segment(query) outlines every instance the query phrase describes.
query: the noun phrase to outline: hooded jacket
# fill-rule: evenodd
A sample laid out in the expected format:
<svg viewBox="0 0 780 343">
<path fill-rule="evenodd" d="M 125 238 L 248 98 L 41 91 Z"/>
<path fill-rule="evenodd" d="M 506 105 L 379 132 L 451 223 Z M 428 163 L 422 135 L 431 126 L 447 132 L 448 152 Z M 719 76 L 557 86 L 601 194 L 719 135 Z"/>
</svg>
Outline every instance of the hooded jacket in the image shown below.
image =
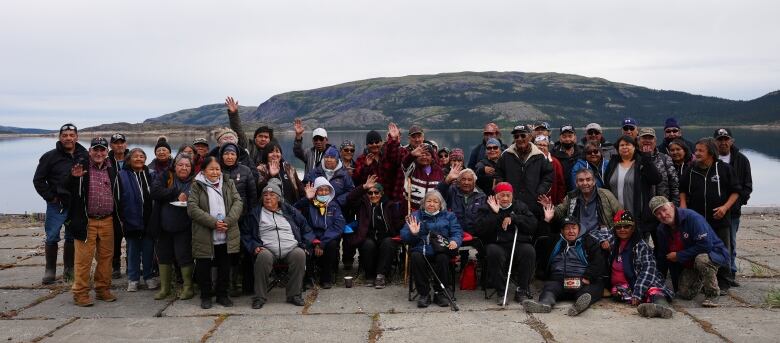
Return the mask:
<svg viewBox="0 0 780 343">
<path fill-rule="evenodd" d="M 517 242 L 524 243 L 533 243 L 534 236 L 537 231 L 537 219 L 530 211 L 527 205 L 518 200 L 514 200 L 511 206 L 505 209 L 499 209 L 498 213 L 493 212 L 492 208 L 486 203 L 479 208 L 476 217 L 476 234 L 484 244 L 494 243 L 503 244 L 511 244 L 514 238 L 515 231 L 517 231 Z M 511 218 L 511 223 L 506 230 L 501 228 L 503 221 L 507 217 Z"/>
<path fill-rule="evenodd" d="M 593 171 L 597 187 L 602 188 L 604 187 L 604 181 L 603 177 L 606 172 L 609 163 L 609 159 L 602 159 L 601 166 L 597 166 L 591 163 L 584 159 L 578 159 L 573 166 L 569 175 L 569 180 L 571 187 L 568 191 L 572 191 L 576 189 L 576 174 L 579 170 L 584 169 L 589 169 Z"/>
<path fill-rule="evenodd" d="M 480 208 L 486 204 L 487 196 L 479 188 L 475 187 L 471 194 L 467 198 L 458 186 L 456 181 L 451 184 L 442 182 L 438 185 L 438 189 L 446 201 L 448 208 L 457 218 L 462 230 L 473 234 L 478 226 L 477 221 L 477 214 Z"/>
<path fill-rule="evenodd" d="M 279 203 L 281 215 L 290 224 L 292 232 L 300 248 L 311 251 L 312 243 L 314 236 L 303 215 L 291 205 L 284 203 Z M 263 247 L 269 242 L 263 242 L 259 235 L 258 230 L 262 214 L 262 205 L 257 205 L 251 209 L 243 219 L 243 222 L 240 226 L 242 244 L 250 255 L 254 255 L 254 252 L 257 247 Z"/>
<path fill-rule="evenodd" d="M 675 217 L 676 229 L 681 232 L 684 249 L 677 252 L 677 262 L 667 261 L 666 256 L 669 252 L 669 242 L 673 229 L 667 225 L 660 223 L 657 229 L 658 242 L 655 247 L 656 259 L 660 275 L 666 275 L 667 271 L 671 271 L 673 279 L 677 281 L 682 265 L 694 261 L 698 254 L 707 254 L 712 262 L 720 266 L 730 266 L 730 254 L 728 250 L 712 229 L 703 216 L 690 209 L 675 208 L 676 213 Z"/>
<path fill-rule="evenodd" d="M 718 228 L 730 226 L 730 212 L 720 219 L 715 219 L 713 209 L 721 206 L 725 204 L 732 193 L 741 193 L 742 189 L 730 165 L 718 159 L 714 161 L 712 165 L 706 169 L 700 168 L 696 162 L 685 169 L 681 178 L 680 187 L 680 192 L 686 194 L 687 199 L 686 204 L 687 208 L 691 209 L 704 216 L 713 228 Z"/>
<path fill-rule="evenodd" d="M 67 181 L 67 187 L 71 196 L 69 196 L 68 219 L 70 223 L 67 227 L 75 239 L 83 241 L 87 239 L 88 220 L 89 220 L 87 211 L 90 178 L 90 173 L 86 173 L 80 177 L 76 177 L 69 175 Z M 108 173 L 108 177 L 111 183 L 112 196 L 114 204 L 112 214 L 114 229 L 116 231 L 124 232 L 120 219 L 121 203 L 121 188 L 117 177 L 117 173 L 113 166 L 112 167 L 106 158 L 104 163 Z M 87 166 L 84 171 L 88 170 Z"/>
<path fill-rule="evenodd" d="M 542 212 L 541 206 L 536 202 L 539 195 L 548 193 L 552 186 L 554 173 L 552 165 L 535 145 L 530 143 L 531 150 L 525 160 L 521 160 L 520 156 L 516 149 L 516 145 L 513 144 L 501 154 L 497 164 L 496 174 L 499 182 L 504 181 L 509 182 L 513 187 L 515 199 L 518 199 L 525 203 L 537 217 L 541 216 Z"/>
<path fill-rule="evenodd" d="M 241 197 L 244 208 L 242 215 L 246 214 L 259 201 L 257 184 L 255 174 L 248 166 L 238 163 L 238 162 L 231 166 L 227 166 L 222 158 L 225 146 L 224 144 L 220 151 L 218 160 L 222 168 L 222 172 L 228 176 L 233 181 L 238 192 Z"/>
<path fill-rule="evenodd" d="M 404 224 L 400 234 L 403 241 L 409 244 L 411 251 L 422 253 L 427 256 L 433 256 L 434 252 L 429 239 L 429 233 L 433 232 L 445 237 L 451 241 L 455 241 L 458 247 L 462 246 L 462 242 L 463 232 L 454 214 L 443 209 L 433 216 L 422 211 L 414 211 L 411 215 L 415 217 L 420 224 L 420 231 L 415 236 L 411 232 L 408 223 Z"/>
<path fill-rule="evenodd" d="M 397 236 L 404 224 L 404 219 L 407 213 L 405 201 L 394 201 L 387 198 L 386 196 L 382 198 L 377 206 L 372 205 L 367 194 L 367 190 L 361 186 L 353 189 L 347 196 L 348 206 L 358 209 L 357 215 L 358 223 L 357 230 L 352 234 L 344 237 L 345 242 L 350 246 L 356 248 L 361 246 L 367 238 L 371 238 L 379 242 L 384 238 Z M 374 211 L 381 211 L 383 222 L 370 225 L 374 217 Z"/>
<path fill-rule="evenodd" d="M 353 181 L 347 170 L 343 167 L 342 163 L 339 159 L 331 177 L 328 179 L 324 164 L 324 160 L 323 158 L 319 165 L 311 171 L 305 180 L 312 181 L 310 180 L 315 180 L 320 177 L 326 178 L 334 190 L 334 201 L 339 205 L 343 213 L 346 209 L 347 199 L 347 194 L 355 188 Z"/>
<path fill-rule="evenodd" d="M 89 159 L 87 150 L 80 143 L 75 143 L 75 149 L 73 153 L 67 153 L 64 149 L 61 142 L 58 141 L 55 148 L 47 152 L 41 156 L 33 177 L 33 184 L 37 193 L 47 202 L 52 202 L 55 198 L 59 200 L 63 207 L 67 207 L 69 203 L 69 193 L 66 182 L 75 163 L 86 163 Z"/>
<path fill-rule="evenodd" d="M 632 167 L 634 171 L 633 208 L 631 211 L 638 220 L 638 227 L 643 232 L 648 232 L 654 230 L 657 225 L 657 221 L 655 217 L 651 212 L 649 208 L 649 201 L 653 195 L 653 187 L 661 182 L 661 175 L 652 160 L 649 156 L 645 156 L 636 151 L 633 157 L 634 162 Z M 613 174 L 617 173 L 617 169 L 622 159 L 621 155 L 613 155 L 609 162 L 603 181 L 605 182 L 604 187 L 616 195 L 618 191 L 610 186 L 610 181 Z"/>
<path fill-rule="evenodd" d="M 324 214 L 321 214 L 320 209 L 313 203 L 316 198 L 311 200 L 304 198 L 298 201 L 295 205 L 301 212 L 306 220 L 314 235 L 321 243 L 321 246 L 326 246 L 332 241 L 340 238 L 346 223 L 342 215 L 339 205 L 333 200 L 335 191 L 332 185 L 323 177 L 319 177 L 315 179 L 313 186 L 315 190 L 323 186 L 329 187 L 331 191 L 326 202 Z"/>
<path fill-rule="evenodd" d="M 197 174 L 192 184 L 190 195 L 188 199 L 187 212 L 192 220 L 192 252 L 193 258 L 214 258 L 213 232 L 218 220 L 209 214 L 209 197 L 205 178 L 202 173 Z M 225 217 L 223 221 L 228 225 L 226 242 L 228 254 L 238 253 L 240 248 L 240 238 L 239 219 L 243 210 L 241 198 L 233 182 L 227 175 L 223 173 L 221 190 L 225 211 Z"/>
<path fill-rule="evenodd" d="M 151 189 L 152 179 L 146 166 L 139 172 L 134 171 L 127 163 L 124 169 L 119 172 L 119 179 L 121 186 L 121 203 L 122 209 L 120 219 L 125 230 L 125 235 L 138 238 L 143 237 L 147 232 L 148 226 L 152 213 L 153 205 L 153 201 L 151 197 Z"/>
</svg>

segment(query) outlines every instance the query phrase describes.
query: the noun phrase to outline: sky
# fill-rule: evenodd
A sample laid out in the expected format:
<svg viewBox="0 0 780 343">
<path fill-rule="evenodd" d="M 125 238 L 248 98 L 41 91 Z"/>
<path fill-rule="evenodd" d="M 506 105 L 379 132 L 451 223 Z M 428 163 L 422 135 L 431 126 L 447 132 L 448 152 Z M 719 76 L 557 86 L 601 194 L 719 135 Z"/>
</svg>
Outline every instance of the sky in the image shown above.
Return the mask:
<svg viewBox="0 0 780 343">
<path fill-rule="evenodd" d="M 747 101 L 780 88 L 780 1 L 600 1 L 454 1 L 338 1 L 191 1 L 78 1 L 3 0 L 0 9 L 0 125 L 55 129 L 68 120 L 81 127 L 123 121 L 133 123 L 182 109 L 224 101 L 225 96 L 232 95 L 243 105 L 257 105 L 278 93 L 317 88 L 366 78 L 467 71 L 507 71 L 571 73 L 648 87 Z"/>
</svg>

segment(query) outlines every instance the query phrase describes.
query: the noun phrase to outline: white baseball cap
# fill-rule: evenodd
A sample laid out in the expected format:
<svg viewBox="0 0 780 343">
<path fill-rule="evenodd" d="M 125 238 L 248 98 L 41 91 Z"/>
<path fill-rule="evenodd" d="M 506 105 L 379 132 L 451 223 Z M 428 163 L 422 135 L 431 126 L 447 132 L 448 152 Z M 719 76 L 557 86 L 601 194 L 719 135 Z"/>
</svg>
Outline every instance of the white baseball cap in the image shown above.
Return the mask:
<svg viewBox="0 0 780 343">
<path fill-rule="evenodd" d="M 327 132 L 324 128 L 316 128 L 312 133 L 312 137 L 316 137 L 318 136 L 326 138 L 328 137 Z"/>
</svg>

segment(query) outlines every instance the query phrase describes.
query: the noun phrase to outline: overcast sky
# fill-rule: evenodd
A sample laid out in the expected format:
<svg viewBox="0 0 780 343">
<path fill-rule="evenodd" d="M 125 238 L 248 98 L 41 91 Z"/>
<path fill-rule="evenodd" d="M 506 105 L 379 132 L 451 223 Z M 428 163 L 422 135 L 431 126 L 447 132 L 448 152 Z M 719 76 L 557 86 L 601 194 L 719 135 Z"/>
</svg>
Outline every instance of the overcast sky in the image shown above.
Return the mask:
<svg viewBox="0 0 780 343">
<path fill-rule="evenodd" d="M 257 105 L 277 93 L 316 88 L 365 78 L 465 71 L 508 71 L 573 73 L 659 89 L 668 89 L 731 99 L 753 99 L 780 88 L 780 1 L 642 1 L 536 1 L 331 1 L 75 1 L 3 0 L 0 9 L 0 125 L 57 129 L 66 120 L 84 126 L 121 121 L 135 122 L 175 111 L 223 101 L 225 95 L 232 95 L 245 105 Z"/>
</svg>

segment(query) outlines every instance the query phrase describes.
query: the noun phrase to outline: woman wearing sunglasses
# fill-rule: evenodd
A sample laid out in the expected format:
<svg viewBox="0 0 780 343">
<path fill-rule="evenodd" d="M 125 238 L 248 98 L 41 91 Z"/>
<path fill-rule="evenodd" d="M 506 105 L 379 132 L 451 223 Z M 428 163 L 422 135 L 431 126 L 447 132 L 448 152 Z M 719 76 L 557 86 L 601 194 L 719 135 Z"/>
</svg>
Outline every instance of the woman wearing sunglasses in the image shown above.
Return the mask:
<svg viewBox="0 0 780 343">
<path fill-rule="evenodd" d="M 603 177 L 607 169 L 609 160 L 604 158 L 602 150 L 595 142 L 588 142 L 582 151 L 582 155 L 580 159 L 578 159 L 572 168 L 571 174 L 569 175 L 572 187 L 569 191 L 576 189 L 576 175 L 579 170 L 584 169 L 591 169 L 593 172 L 597 187 L 601 188 L 604 186 Z"/>
<path fill-rule="evenodd" d="M 475 169 L 477 177 L 477 186 L 489 196 L 494 194 L 493 187 L 498 183 L 496 171 L 498 160 L 502 153 L 501 144 L 499 140 L 495 138 L 489 138 L 486 143 L 485 148 L 486 157 L 477 162 Z"/>
</svg>

